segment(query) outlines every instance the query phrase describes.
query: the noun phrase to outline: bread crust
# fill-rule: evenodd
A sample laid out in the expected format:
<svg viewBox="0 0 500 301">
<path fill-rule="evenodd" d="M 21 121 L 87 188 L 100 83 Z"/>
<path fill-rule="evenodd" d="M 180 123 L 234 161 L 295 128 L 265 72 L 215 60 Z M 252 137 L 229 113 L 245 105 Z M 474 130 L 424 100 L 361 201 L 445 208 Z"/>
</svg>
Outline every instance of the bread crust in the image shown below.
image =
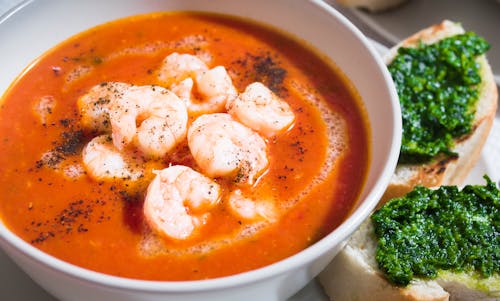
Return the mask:
<svg viewBox="0 0 500 301">
<path fill-rule="evenodd" d="M 473 123 L 472 132 L 468 135 L 455 140 L 453 151 L 459 155 L 455 158 L 447 158 L 439 156 L 427 164 L 398 164 L 389 184 L 381 200 L 380 205 L 392 198 L 401 196 L 412 190 L 417 184 L 429 187 L 435 187 L 443 185 L 462 185 L 463 181 L 480 157 L 481 150 L 485 143 L 493 123 L 497 107 L 498 92 L 492 71 L 485 56 L 481 55 L 477 60 L 480 65 L 480 70 L 482 81 L 479 88 L 480 92 Z M 397 53 L 397 49 L 401 47 L 414 47 L 421 41 L 426 44 L 430 44 L 447 37 L 462 33 L 464 29 L 457 23 L 446 20 L 441 23 L 425 29 L 411 36 L 392 48 L 384 57 L 384 61 L 388 64 L 393 60 Z"/>
</svg>

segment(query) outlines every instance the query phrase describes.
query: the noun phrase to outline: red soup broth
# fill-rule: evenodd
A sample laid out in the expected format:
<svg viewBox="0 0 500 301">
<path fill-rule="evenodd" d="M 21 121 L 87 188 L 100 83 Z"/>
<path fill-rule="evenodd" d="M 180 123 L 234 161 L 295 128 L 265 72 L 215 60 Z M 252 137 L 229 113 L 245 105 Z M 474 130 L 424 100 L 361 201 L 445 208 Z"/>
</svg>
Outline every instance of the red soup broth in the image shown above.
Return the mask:
<svg viewBox="0 0 500 301">
<path fill-rule="evenodd" d="M 129 17 L 98 26 L 68 39 L 41 56 L 14 82 L 1 101 L 0 116 L 0 218 L 7 227 L 27 242 L 45 252 L 70 263 L 107 274 L 139 279 L 162 280 L 196 280 L 231 275 L 265 266 L 295 254 L 319 240 L 336 228 L 348 215 L 359 197 L 366 177 L 370 159 L 369 128 L 366 113 L 354 88 L 336 67 L 301 42 L 273 29 L 245 20 L 220 15 L 176 12 L 151 14 Z M 105 82 L 117 81 L 138 85 L 158 84 L 157 71 L 163 59 L 172 52 L 187 53 L 210 59 L 209 68 L 220 65 L 227 69 L 237 90 L 241 92 L 252 82 L 260 80 L 290 105 L 296 117 L 294 124 L 287 132 L 266 140 L 268 147 L 269 167 L 252 189 L 272 197 L 280 215 L 273 223 L 253 223 L 241 220 L 228 212 L 223 199 L 210 213 L 210 219 L 198 229 L 195 236 L 184 240 L 169 239 L 153 232 L 143 217 L 143 203 L 148 182 L 142 183 L 131 191 L 124 183 L 94 180 L 87 175 L 82 164 L 81 148 L 96 135 L 82 130 L 76 101 L 95 85 Z M 185 145 L 160 160 L 148 163 L 158 169 L 174 164 L 184 164 L 197 169 Z M 226 194 L 235 188 L 232 182 L 225 179 L 216 179 Z"/>
</svg>

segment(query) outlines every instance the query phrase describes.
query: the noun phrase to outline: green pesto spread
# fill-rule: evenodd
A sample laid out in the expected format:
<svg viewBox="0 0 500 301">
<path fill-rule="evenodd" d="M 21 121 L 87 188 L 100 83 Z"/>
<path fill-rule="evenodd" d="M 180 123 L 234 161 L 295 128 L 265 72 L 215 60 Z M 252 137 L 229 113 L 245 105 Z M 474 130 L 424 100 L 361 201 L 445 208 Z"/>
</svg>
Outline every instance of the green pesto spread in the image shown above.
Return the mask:
<svg viewBox="0 0 500 301">
<path fill-rule="evenodd" d="M 400 101 L 403 121 L 403 136 L 399 163 L 423 163 L 429 161 L 438 154 L 455 155 L 452 151 L 455 139 L 471 132 L 475 113 L 475 105 L 478 99 L 479 84 L 481 84 L 480 67 L 475 58 L 488 50 L 490 46 L 486 41 L 473 33 L 469 32 L 444 39 L 434 44 L 428 45 L 420 44 L 414 48 L 399 48 L 398 54 L 388 67 L 394 81 Z"/>
<path fill-rule="evenodd" d="M 456 273 L 473 273 L 483 278 L 494 277 L 498 278 L 500 271 L 500 189 L 486 176 L 487 185 L 467 185 L 460 191 L 456 186 L 443 186 L 435 190 L 418 186 L 404 197 L 392 199 L 371 216 L 378 242 L 376 257 L 379 267 L 385 274 L 388 280 L 395 285 L 404 286 L 408 285 L 414 276 L 422 278 L 436 278 L 440 271 L 447 270 Z"/>
</svg>

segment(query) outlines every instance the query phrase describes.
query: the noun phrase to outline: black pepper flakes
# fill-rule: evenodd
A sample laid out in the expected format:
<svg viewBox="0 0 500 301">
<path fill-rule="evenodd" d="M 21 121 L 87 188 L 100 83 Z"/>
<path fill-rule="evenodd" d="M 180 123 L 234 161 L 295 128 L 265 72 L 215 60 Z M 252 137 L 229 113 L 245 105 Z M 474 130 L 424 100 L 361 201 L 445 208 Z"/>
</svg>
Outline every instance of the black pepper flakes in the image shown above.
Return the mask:
<svg viewBox="0 0 500 301">
<path fill-rule="evenodd" d="M 259 55 L 253 55 L 248 52 L 244 58 L 236 60 L 232 64 L 238 65 L 246 70 L 244 74 L 239 74 L 239 77 L 247 81 L 258 81 L 263 83 L 273 92 L 282 97 L 287 93 L 286 88 L 282 85 L 287 75 L 287 71 L 281 67 L 277 57 L 272 55 L 270 52 L 266 52 Z M 251 69 L 247 67 L 251 65 Z"/>
<path fill-rule="evenodd" d="M 63 127 L 68 128 L 72 123 L 73 122 L 72 119 L 71 119 L 65 118 L 67 119 L 63 119 L 59 120 L 59 122 Z"/>
<path fill-rule="evenodd" d="M 111 218 L 102 211 L 98 212 L 97 208 L 105 206 L 106 202 L 98 199 L 93 201 L 80 199 L 68 203 L 66 207 L 53 217 L 44 221 L 31 220 L 30 227 L 25 228 L 25 231 L 35 233 L 35 237 L 31 241 L 32 244 L 38 244 L 58 235 L 68 235 L 72 233 L 85 233 L 89 231 L 88 224 L 95 222 L 101 223 Z M 30 211 L 34 210 L 33 202 L 29 202 L 28 208 Z"/>
<path fill-rule="evenodd" d="M 57 168 L 62 161 L 66 160 L 68 156 L 72 156 L 80 154 L 83 147 L 87 140 L 82 130 L 69 130 L 62 133 L 60 141 L 53 141 L 54 148 L 46 153 L 41 159 L 35 162 L 35 167 L 39 169 L 45 166 L 53 169 Z M 59 121 L 63 126 L 67 125 L 69 128 L 72 123 L 73 122 L 69 119 L 64 119 Z"/>
<path fill-rule="evenodd" d="M 79 130 L 75 131 L 62 132 L 62 137 L 62 141 L 55 149 L 60 152 L 64 155 L 75 155 L 81 152 L 84 144 L 84 136 L 83 131 Z"/>
</svg>

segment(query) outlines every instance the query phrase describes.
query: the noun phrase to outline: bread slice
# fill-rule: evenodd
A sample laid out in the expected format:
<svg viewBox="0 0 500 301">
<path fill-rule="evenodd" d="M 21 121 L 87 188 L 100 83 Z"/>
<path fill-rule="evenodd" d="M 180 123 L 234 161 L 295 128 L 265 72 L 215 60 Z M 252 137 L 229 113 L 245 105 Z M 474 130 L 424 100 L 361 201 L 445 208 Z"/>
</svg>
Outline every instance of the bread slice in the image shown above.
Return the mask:
<svg viewBox="0 0 500 301">
<path fill-rule="evenodd" d="M 318 277 L 326 292 L 333 301 L 353 301 L 357 300 L 384 301 L 395 301 L 404 300 L 417 301 L 474 300 L 487 301 L 500 300 L 500 281 L 498 277 L 487 283 L 479 283 L 466 275 L 449 273 L 442 274 L 435 280 L 414 279 L 408 286 L 403 288 L 394 286 L 387 281 L 379 269 L 375 257 L 377 242 L 371 221 L 367 219 L 349 240 L 344 248 Z M 442 185 L 460 185 L 479 157 L 481 149 L 485 142 L 493 122 L 497 105 L 497 90 L 490 67 L 484 55 L 478 58 L 482 80 L 479 99 L 474 120 L 473 132 L 466 137 L 457 140 L 453 151 L 458 153 L 458 159 L 450 159 L 438 158 L 433 162 L 423 165 L 398 165 L 387 190 L 380 204 L 393 197 L 399 197 L 410 191 L 417 185 L 423 185 L 429 187 L 436 187 Z M 447 37 L 465 32 L 459 24 L 448 21 L 439 24 L 423 30 L 410 37 L 390 50 L 384 58 L 387 65 L 394 58 L 399 47 L 412 47 L 421 41 L 430 44 Z M 488 295 L 484 291 L 484 286 L 493 291 Z"/>
<path fill-rule="evenodd" d="M 392 198 L 401 196 L 412 190 L 417 185 L 422 185 L 428 187 L 435 187 L 443 185 L 460 185 L 478 160 L 483 146 L 487 138 L 493 123 L 497 107 L 498 92 L 492 71 L 484 54 L 477 59 L 480 67 L 481 79 L 479 98 L 476 108 L 472 133 L 455 141 L 455 145 L 453 151 L 457 153 L 458 157 L 454 159 L 441 157 L 435 158 L 432 162 L 425 164 L 399 164 L 382 199 L 381 204 Z M 413 35 L 392 48 L 383 58 L 387 65 L 396 57 L 398 47 L 414 47 L 421 41 L 426 44 L 432 44 L 444 38 L 463 33 L 464 29 L 457 23 L 446 20 L 441 23 L 423 30 Z"/>
<path fill-rule="evenodd" d="M 396 7 L 407 1 L 405 0 L 337 0 L 336 2 L 344 6 L 351 7 L 356 7 L 363 8 L 369 11 L 374 12 L 379 12 L 391 9 Z"/>
<path fill-rule="evenodd" d="M 500 300 L 499 281 L 498 276 L 494 281 L 498 282 L 485 285 L 498 289 L 489 295 L 476 287 L 480 286 L 465 275 L 449 273 L 435 280 L 414 279 L 407 287 L 397 287 L 390 284 L 384 277 L 377 264 L 375 257 L 377 242 L 371 220 L 366 220 L 352 236 L 345 247 L 318 277 L 325 291 L 332 301 L 360 301 L 364 300 L 375 301 L 444 301 L 448 300 L 459 301 L 489 301 Z"/>
</svg>

